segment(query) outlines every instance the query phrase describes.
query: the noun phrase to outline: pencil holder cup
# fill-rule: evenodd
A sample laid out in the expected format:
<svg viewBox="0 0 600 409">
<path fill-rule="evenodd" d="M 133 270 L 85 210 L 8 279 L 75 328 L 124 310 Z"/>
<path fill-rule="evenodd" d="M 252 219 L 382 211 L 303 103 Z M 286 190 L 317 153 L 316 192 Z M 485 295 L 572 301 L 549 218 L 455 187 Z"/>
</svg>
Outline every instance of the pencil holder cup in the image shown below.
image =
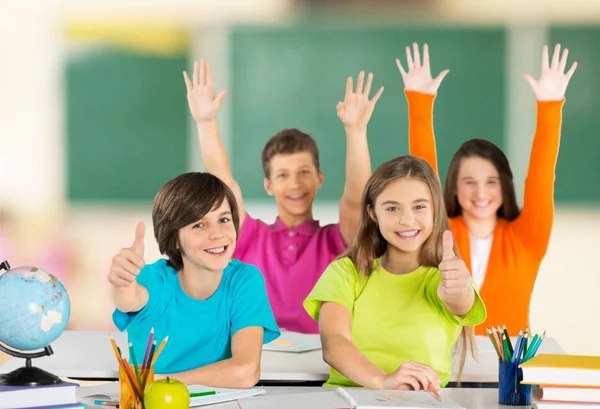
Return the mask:
<svg viewBox="0 0 600 409">
<path fill-rule="evenodd" d="M 127 370 L 120 366 L 119 371 L 119 409 L 145 409 L 144 400 L 145 387 L 154 381 L 154 367 L 143 369 L 139 366 L 136 372 L 131 365 Z"/>
<path fill-rule="evenodd" d="M 519 366 L 520 362 L 515 362 L 499 360 L 499 381 L 498 385 L 499 397 L 499 404 L 513 406 L 530 405 L 531 401 L 531 385 L 523 384 L 521 383 L 523 379 L 523 373 Z"/>
</svg>

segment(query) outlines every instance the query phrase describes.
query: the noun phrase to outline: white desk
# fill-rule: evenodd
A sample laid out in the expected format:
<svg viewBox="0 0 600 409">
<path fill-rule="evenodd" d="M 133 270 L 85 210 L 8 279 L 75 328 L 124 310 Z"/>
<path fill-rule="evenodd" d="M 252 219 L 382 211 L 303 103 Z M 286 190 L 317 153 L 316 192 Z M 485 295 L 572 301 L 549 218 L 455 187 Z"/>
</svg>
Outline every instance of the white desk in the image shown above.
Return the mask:
<svg viewBox="0 0 600 409">
<path fill-rule="evenodd" d="M 118 370 L 106 331 L 67 331 L 52 345 L 54 355 L 33 360 L 33 364 L 58 376 L 79 379 L 102 379 L 113 380 L 118 378 Z M 302 353 L 291 353 L 263 351 L 262 356 L 260 381 L 269 383 L 300 384 L 304 382 L 324 382 L 328 377 L 329 366 L 322 360 L 321 350 Z M 497 383 L 497 357 L 488 337 L 477 337 L 479 362 L 468 358 L 463 372 L 463 382 L 490 383 Z M 565 353 L 558 344 L 547 337 L 540 347 L 540 353 Z M 0 374 L 6 373 L 24 365 L 24 360 L 13 358 L 0 367 Z M 119 346 L 126 346 L 126 333 L 110 332 Z M 128 349 L 122 347 L 123 353 Z"/>
<path fill-rule="evenodd" d="M 253 407 L 259 407 L 262 409 L 279 409 L 283 408 L 288 409 L 336 409 L 336 407 L 330 407 L 323 403 L 325 399 L 321 401 L 318 396 L 312 394 L 310 399 L 302 399 L 302 394 L 311 392 L 324 393 L 332 393 L 332 388 L 310 387 L 265 387 L 267 394 L 246 399 L 253 400 Z M 441 395 L 450 399 L 459 404 L 467 409 L 496 409 L 509 408 L 498 404 L 498 390 L 495 388 L 447 388 L 440 391 Z M 241 409 L 237 401 L 233 401 L 219 404 L 211 405 L 210 409 Z M 82 388 L 78 388 L 78 399 L 82 399 L 86 394 L 90 395 L 90 389 Z M 92 388 L 94 394 L 110 394 L 107 392 L 103 392 L 104 388 L 101 386 Z M 526 406 L 514 406 L 510 408 L 526 408 Z"/>
</svg>

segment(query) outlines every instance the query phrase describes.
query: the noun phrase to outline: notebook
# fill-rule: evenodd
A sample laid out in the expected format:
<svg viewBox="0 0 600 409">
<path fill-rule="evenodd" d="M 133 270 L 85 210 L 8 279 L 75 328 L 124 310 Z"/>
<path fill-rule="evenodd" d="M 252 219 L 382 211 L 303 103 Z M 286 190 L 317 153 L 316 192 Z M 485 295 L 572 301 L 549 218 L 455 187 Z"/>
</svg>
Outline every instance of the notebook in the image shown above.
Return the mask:
<svg viewBox="0 0 600 409">
<path fill-rule="evenodd" d="M 13 408 L 29 408 L 46 406 L 51 405 L 57 406 L 77 403 L 76 392 L 77 384 L 68 382 L 63 382 L 57 384 L 31 387 L 29 386 L 18 386 L 0 385 L 0 409 Z"/>
<path fill-rule="evenodd" d="M 379 390 L 374 390 L 359 388 L 343 388 L 339 387 L 336 391 L 352 409 L 398 408 L 407 409 L 435 408 L 452 409 L 466 409 L 451 400 L 443 397 L 442 401 L 438 401 L 431 392 L 419 391 Z"/>
<path fill-rule="evenodd" d="M 188 385 L 188 387 L 190 394 L 216 391 L 216 393 L 211 395 L 196 397 L 192 397 L 190 400 L 190 407 L 195 407 L 237 400 L 263 394 L 267 391 L 261 388 L 243 389 L 210 388 L 209 387 L 194 385 Z"/>
<path fill-rule="evenodd" d="M 263 350 L 268 351 L 298 353 L 321 349 L 320 334 L 304 334 L 295 332 L 285 331 L 284 330 L 278 338 L 271 342 L 263 345 Z"/>
<path fill-rule="evenodd" d="M 587 356 L 558 354 L 540 354 L 519 365 L 523 372 L 523 383 L 541 385 L 560 385 L 583 386 L 591 386 L 600 387 L 600 356 Z"/>
</svg>

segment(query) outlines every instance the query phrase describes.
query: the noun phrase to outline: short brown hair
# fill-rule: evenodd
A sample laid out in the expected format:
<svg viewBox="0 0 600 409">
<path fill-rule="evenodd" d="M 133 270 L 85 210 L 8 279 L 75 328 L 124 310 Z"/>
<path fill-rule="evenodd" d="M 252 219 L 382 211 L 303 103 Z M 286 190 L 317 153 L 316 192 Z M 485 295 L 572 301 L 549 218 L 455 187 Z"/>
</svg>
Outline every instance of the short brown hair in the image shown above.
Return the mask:
<svg viewBox="0 0 600 409">
<path fill-rule="evenodd" d="M 462 209 L 457 199 L 458 176 L 462 159 L 472 157 L 478 157 L 490 161 L 499 173 L 502 196 L 502 204 L 497 212 L 497 216 L 511 221 L 517 218 L 520 214 L 520 210 L 517 203 L 512 172 L 507 158 L 500 148 L 490 141 L 482 139 L 472 139 L 463 143 L 453 157 L 451 161 L 446 179 L 444 196 L 446 205 L 447 213 L 450 218 L 458 216 L 462 214 Z"/>
<path fill-rule="evenodd" d="M 184 227 L 202 218 L 212 210 L 220 206 L 226 199 L 231 208 L 232 218 L 237 236 L 239 232 L 239 215 L 236 200 L 234 195 L 227 185 L 214 175 L 204 172 L 191 172 L 180 175 L 164 184 L 154 198 L 152 214 L 154 232 L 161 254 L 168 256 L 168 264 L 178 271 L 182 270 L 183 264 L 179 240 L 179 230 Z"/>
<path fill-rule="evenodd" d="M 314 139 L 309 135 L 294 128 L 289 129 L 284 129 L 269 139 L 262 152 L 261 158 L 264 174 L 267 179 L 270 175 L 270 164 L 271 160 L 275 155 L 282 154 L 291 154 L 303 152 L 308 152 L 312 157 L 315 166 L 318 171 L 320 170 L 319 154 L 317 145 Z"/>
</svg>

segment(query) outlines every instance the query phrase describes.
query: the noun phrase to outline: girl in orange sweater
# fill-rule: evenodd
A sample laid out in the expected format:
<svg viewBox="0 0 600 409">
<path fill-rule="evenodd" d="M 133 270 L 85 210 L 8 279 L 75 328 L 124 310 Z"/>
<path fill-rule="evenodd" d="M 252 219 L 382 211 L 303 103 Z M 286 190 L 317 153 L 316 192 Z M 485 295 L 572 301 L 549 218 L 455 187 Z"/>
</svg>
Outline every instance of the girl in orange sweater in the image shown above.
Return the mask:
<svg viewBox="0 0 600 409">
<path fill-rule="evenodd" d="M 502 151 L 489 140 L 471 139 L 462 144 L 452 159 L 446 179 L 444 199 L 452 230 L 459 250 L 487 307 L 487 319 L 475 331 L 477 335 L 486 335 L 485 327 L 505 325 L 512 336 L 529 326 L 530 301 L 538 271 L 549 244 L 554 216 L 554 191 L 555 169 L 559 147 L 562 113 L 566 88 L 577 66 L 574 62 L 566 73 L 568 50 L 564 49 L 561 56 L 560 45 L 556 45 L 551 62 L 548 57 L 548 47 L 544 46 L 542 56 L 542 69 L 538 81 L 529 74 L 523 74 L 535 94 L 537 101 L 537 122 L 525 184 L 522 210 L 517 205 L 512 173 L 508 160 Z M 404 82 L 409 109 L 409 149 L 411 155 L 422 157 L 438 172 L 433 122 L 433 102 L 441 82 L 450 70 L 444 70 L 434 80 L 430 72 L 428 46 L 424 46 L 422 63 L 417 44 L 413 44 L 412 56 L 410 47 L 406 48 L 407 70 L 396 60 Z"/>
</svg>

